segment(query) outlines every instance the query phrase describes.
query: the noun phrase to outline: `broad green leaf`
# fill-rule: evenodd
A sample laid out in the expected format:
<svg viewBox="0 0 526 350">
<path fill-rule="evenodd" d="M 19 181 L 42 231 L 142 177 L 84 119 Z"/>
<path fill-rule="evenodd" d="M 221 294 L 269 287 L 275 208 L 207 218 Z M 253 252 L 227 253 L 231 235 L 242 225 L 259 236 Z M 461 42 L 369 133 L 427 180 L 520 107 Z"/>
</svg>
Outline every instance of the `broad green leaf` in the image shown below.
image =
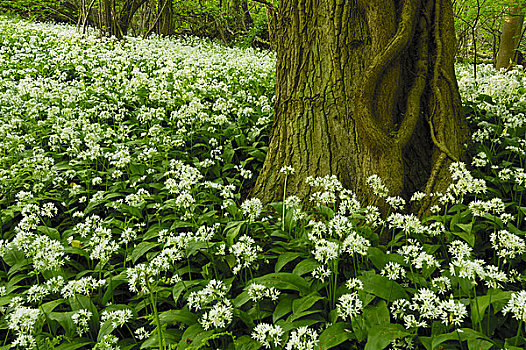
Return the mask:
<svg viewBox="0 0 526 350">
<path fill-rule="evenodd" d="M 382 275 L 378 275 L 371 271 L 363 274 L 360 279 L 363 283 L 363 290 L 374 295 L 390 302 L 399 299 L 407 299 L 408 297 L 403 287 L 401 287 L 397 282 L 393 281 Z"/>
<path fill-rule="evenodd" d="M 172 291 L 172 295 L 175 302 L 177 302 L 182 292 L 189 290 L 192 287 L 196 285 L 200 284 L 201 280 L 196 280 L 192 281 L 181 281 L 176 284 L 173 288 Z"/>
<path fill-rule="evenodd" d="M 319 337 L 319 341 L 321 350 L 329 349 L 338 345 L 344 342 L 350 338 L 351 334 L 350 328 L 350 324 L 346 322 L 339 322 L 333 324 L 323 331 Z"/>
<path fill-rule="evenodd" d="M 150 250 L 160 245 L 160 243 L 154 242 L 141 242 L 134 248 L 132 253 L 129 258 L 134 263 L 146 253 Z"/>
<path fill-rule="evenodd" d="M 294 300 L 292 303 L 292 313 L 294 314 L 298 314 L 308 309 L 312 306 L 319 300 L 323 299 L 325 298 L 316 293 L 314 293 L 306 296 L 302 298 Z"/>
<path fill-rule="evenodd" d="M 241 230 L 243 227 L 245 222 L 243 221 L 237 221 L 233 222 L 229 222 L 226 227 L 225 230 L 225 235 L 227 243 L 228 246 L 232 246 L 234 243 L 235 238 L 240 234 Z"/>
<path fill-rule="evenodd" d="M 37 228 L 37 232 L 47 236 L 55 240 L 60 241 L 61 239 L 59 231 L 57 229 L 44 226 L 38 226 Z"/>
<path fill-rule="evenodd" d="M 286 252 L 284 253 L 279 255 L 279 256 L 275 265 L 275 272 L 277 273 L 287 264 L 297 258 L 303 255 L 302 253 L 296 252 Z"/>
<path fill-rule="evenodd" d="M 252 337 L 248 335 L 245 335 L 235 339 L 233 344 L 233 348 L 237 350 L 256 350 L 261 349 L 261 344 L 253 339 L 252 338 Z"/>
<path fill-rule="evenodd" d="M 88 348 L 88 345 L 93 345 L 93 343 L 91 342 L 85 342 L 84 339 L 74 339 L 72 341 L 74 342 L 70 343 L 64 343 L 54 348 L 56 350 L 75 350 L 81 348 Z"/>
<path fill-rule="evenodd" d="M 293 290 L 298 291 L 300 295 L 304 295 L 309 294 L 310 290 L 310 284 L 306 280 L 299 276 L 293 273 L 272 273 L 261 277 L 253 279 L 254 282 L 262 284 L 268 287 L 273 287 L 277 289 L 284 290 Z"/>
<path fill-rule="evenodd" d="M 111 319 L 107 319 L 101 326 L 98 333 L 97 338 L 97 342 L 101 341 L 103 337 L 111 333 L 115 329 L 116 329 L 118 325 L 113 322 L 115 321 Z"/>
<path fill-rule="evenodd" d="M 189 347 L 195 347 L 199 348 L 202 342 L 210 337 L 214 332 L 213 330 L 205 331 L 200 324 L 194 324 L 187 328 L 183 334 L 180 342 L 177 348 L 179 350 L 183 350 Z"/>
<path fill-rule="evenodd" d="M 381 325 L 377 325 L 369 329 L 368 334 L 365 350 L 380 350 L 386 348 L 393 340 L 407 336 L 409 334 L 403 326 L 399 324 L 385 324 Z"/>
<path fill-rule="evenodd" d="M 482 339 L 468 339 L 468 349 L 473 350 L 488 350 L 492 348 L 495 344 L 489 341 Z"/>
<path fill-rule="evenodd" d="M 311 259 L 305 259 L 299 262 L 296 266 L 293 271 L 293 273 L 299 276 L 301 276 L 307 273 L 311 272 L 320 266 L 320 263 L 314 259 L 310 258 Z"/>
<path fill-rule="evenodd" d="M 274 310 L 273 317 L 273 322 L 277 322 L 276 321 L 290 312 L 292 312 L 292 305 L 293 299 L 287 295 L 282 294 L 280 302 L 278 304 Z"/>
<path fill-rule="evenodd" d="M 465 224 L 458 223 L 454 225 L 458 227 L 462 230 L 460 231 L 455 231 L 451 232 L 455 235 L 461 238 L 465 241 L 472 247 L 474 247 L 475 241 L 475 236 L 472 232 L 472 227 L 473 223 Z"/>
<path fill-rule="evenodd" d="M 376 305 L 369 305 L 364 308 L 363 312 L 364 318 L 367 324 L 372 328 L 376 327 L 376 325 L 390 324 L 390 317 L 389 310 L 385 301 L 380 299 Z"/>
<path fill-rule="evenodd" d="M 54 321 L 57 321 L 64 330 L 67 337 L 71 337 L 70 338 L 74 335 L 76 328 L 75 324 L 73 323 L 72 316 L 75 312 L 73 311 L 69 311 L 71 312 L 51 312 L 47 314 L 47 318 Z"/>
<path fill-rule="evenodd" d="M 489 290 L 487 295 L 478 296 L 472 299 L 470 304 L 471 314 L 471 319 L 474 325 L 480 322 L 484 319 L 486 310 L 490 303 L 501 302 L 499 301 L 508 300 L 511 296 L 511 291 Z"/>
<path fill-rule="evenodd" d="M 234 308 L 235 307 L 239 307 L 243 305 L 250 300 L 249 296 L 247 291 L 244 291 L 238 295 L 233 301 Z"/>
<path fill-rule="evenodd" d="M 460 338 L 461 343 L 467 340 L 484 339 L 488 341 L 492 341 L 483 334 L 472 329 L 467 328 L 463 328 L 446 334 L 439 335 L 432 338 L 432 349 L 440 349 L 440 345 L 445 342 L 448 341 L 458 342 Z"/>
<path fill-rule="evenodd" d="M 169 329 L 164 329 L 162 335 L 163 333 L 163 342 L 165 346 L 171 345 L 170 349 L 180 349 L 174 346 L 180 341 L 182 331 L 175 329 L 171 328 Z M 159 349 L 158 335 L 157 331 L 153 331 L 148 339 L 142 343 L 140 349 L 155 348 Z"/>
<path fill-rule="evenodd" d="M 171 310 L 160 313 L 159 317 L 161 324 L 173 324 L 180 323 L 188 325 L 192 325 L 197 323 L 197 314 L 189 310 L 186 305 L 185 308 L 178 310 Z"/>
</svg>

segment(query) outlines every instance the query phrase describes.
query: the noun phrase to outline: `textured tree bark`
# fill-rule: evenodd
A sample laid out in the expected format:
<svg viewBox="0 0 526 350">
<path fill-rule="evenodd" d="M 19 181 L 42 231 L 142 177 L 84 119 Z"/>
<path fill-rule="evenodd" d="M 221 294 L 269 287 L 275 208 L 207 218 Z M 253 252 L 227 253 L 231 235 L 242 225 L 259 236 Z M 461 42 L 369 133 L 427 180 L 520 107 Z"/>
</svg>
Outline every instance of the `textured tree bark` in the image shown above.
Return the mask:
<svg viewBox="0 0 526 350">
<path fill-rule="evenodd" d="M 392 195 L 409 196 L 417 190 L 435 191 L 446 187 L 449 181 L 448 164 L 461 158 L 468 138 L 468 128 L 461 111 L 461 104 L 454 72 L 455 41 L 452 8 L 449 0 L 283 0 L 278 12 L 276 101 L 274 122 L 267 157 L 252 194 L 267 202 L 282 200 L 283 178 L 278 171 L 286 165 L 295 167 L 296 173 L 287 179 L 287 193 L 306 197 L 310 192 L 305 183 L 305 177 L 336 174 L 344 185 L 354 190 L 365 203 L 372 201 L 372 195 L 365 183 L 368 176 L 376 174 L 383 178 Z"/>
<path fill-rule="evenodd" d="M 510 8 L 510 13 L 506 16 L 502 28 L 502 32 L 500 38 L 500 42 L 496 64 L 496 69 L 507 68 L 514 59 L 515 55 L 515 51 L 518 47 L 525 15 L 522 12 L 522 6 L 516 5 Z"/>
<path fill-rule="evenodd" d="M 173 4 L 172 0 L 165 0 L 163 1 L 159 1 L 159 7 L 161 11 L 160 17 L 158 25 L 158 34 L 169 35 L 173 34 Z"/>
</svg>

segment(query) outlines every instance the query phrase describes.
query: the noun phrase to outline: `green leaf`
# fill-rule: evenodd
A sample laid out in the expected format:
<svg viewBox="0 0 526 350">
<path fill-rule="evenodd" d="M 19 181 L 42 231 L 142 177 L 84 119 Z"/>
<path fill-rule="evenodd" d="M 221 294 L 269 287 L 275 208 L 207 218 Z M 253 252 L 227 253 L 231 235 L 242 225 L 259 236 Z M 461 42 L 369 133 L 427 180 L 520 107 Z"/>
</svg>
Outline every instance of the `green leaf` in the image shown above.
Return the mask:
<svg viewBox="0 0 526 350">
<path fill-rule="evenodd" d="M 453 231 L 452 233 L 457 236 L 461 238 L 465 241 L 472 247 L 474 247 L 475 241 L 475 236 L 472 232 L 473 221 L 472 223 L 466 224 L 456 223 L 454 226 L 460 227 L 461 231 Z"/>
<path fill-rule="evenodd" d="M 273 273 L 251 280 L 255 283 L 259 283 L 264 285 L 268 287 L 273 287 L 281 290 L 285 289 L 298 291 L 300 295 L 304 295 L 309 294 L 310 290 L 310 284 L 304 279 L 296 274 L 292 273 Z"/>
<path fill-rule="evenodd" d="M 232 246 L 234 244 L 234 240 L 239 234 L 245 222 L 243 221 L 235 221 L 233 222 L 229 222 L 226 227 L 225 229 L 225 233 L 226 239 L 228 246 Z"/>
<path fill-rule="evenodd" d="M 117 328 L 116 325 L 113 320 L 109 319 L 102 324 L 99 330 L 97 337 L 97 342 L 100 342 L 105 335 L 111 334 L 112 331 Z"/>
<path fill-rule="evenodd" d="M 94 344 L 91 342 L 84 342 L 86 341 L 78 342 L 77 341 L 85 340 L 83 339 L 72 339 L 73 343 L 65 343 L 58 346 L 53 349 L 58 350 L 75 350 L 83 347 L 88 348 L 88 346 Z"/>
<path fill-rule="evenodd" d="M 161 243 L 153 242 L 140 242 L 134 249 L 131 255 L 130 254 L 130 258 L 134 264 L 139 258 L 140 258 L 147 252 L 155 247 L 159 246 L 160 244 Z"/>
<path fill-rule="evenodd" d="M 409 334 L 402 325 L 398 324 L 384 324 L 382 325 L 377 325 L 369 329 L 365 350 L 380 350 L 386 348 L 393 340 L 407 336 Z"/>
<path fill-rule="evenodd" d="M 261 344 L 256 341 L 249 336 L 249 335 L 245 335 L 238 338 L 236 338 L 233 344 L 234 345 L 234 349 L 239 350 L 256 350 L 261 349 Z"/>
<path fill-rule="evenodd" d="M 299 257 L 303 255 L 302 253 L 296 252 L 286 252 L 284 253 L 279 255 L 275 267 L 275 271 L 276 273 L 280 271 L 285 265 Z"/>
<path fill-rule="evenodd" d="M 213 336 L 214 331 L 205 331 L 200 324 L 197 323 L 188 327 L 183 334 L 180 342 L 177 348 L 179 350 L 183 350 L 189 347 L 199 347 L 202 341 L 208 339 L 212 334 Z"/>
<path fill-rule="evenodd" d="M 293 271 L 293 273 L 299 276 L 301 276 L 307 273 L 311 272 L 320 266 L 320 263 L 314 259 L 310 258 L 311 259 L 305 259 L 299 262 L 296 266 Z"/>
<path fill-rule="evenodd" d="M 189 326 L 197 323 L 197 314 L 189 310 L 186 305 L 183 309 L 177 310 L 171 310 L 160 313 L 159 317 L 161 324 L 172 324 L 181 323 Z"/>
<path fill-rule="evenodd" d="M 283 293 L 280 301 L 276 307 L 273 314 L 273 322 L 275 323 L 276 321 L 290 312 L 292 312 L 292 305 L 293 299 L 289 296 L 287 295 L 283 296 Z"/>
<path fill-rule="evenodd" d="M 173 288 L 172 291 L 172 295 L 175 302 L 177 302 L 178 301 L 180 296 L 183 291 L 188 290 L 192 287 L 196 285 L 200 284 L 201 280 L 196 280 L 192 281 L 181 281 L 176 284 Z"/>
<path fill-rule="evenodd" d="M 312 306 L 319 300 L 325 298 L 316 293 L 313 293 L 299 299 L 293 300 L 292 305 L 292 313 L 294 314 L 298 314 L 308 309 Z"/>
<path fill-rule="evenodd" d="M 495 344 L 489 341 L 481 339 L 469 339 L 468 342 L 468 349 L 479 350 L 488 350 L 492 348 Z"/>
<path fill-rule="evenodd" d="M 330 326 L 321 333 L 319 340 L 321 350 L 329 349 L 338 345 L 346 341 L 351 337 L 350 324 L 346 322 L 338 322 L 340 323 L 335 323 Z"/>
<path fill-rule="evenodd" d="M 37 232 L 47 236 L 55 240 L 60 241 L 61 239 L 59 231 L 56 229 L 44 226 L 38 226 L 37 228 Z"/>
<path fill-rule="evenodd" d="M 396 282 L 391 280 L 384 276 L 378 275 L 373 271 L 368 271 L 361 276 L 360 279 L 363 283 L 363 291 L 370 293 L 379 297 L 387 301 L 391 302 L 398 299 L 407 299 L 408 297 L 403 287 L 402 287 Z"/>
<path fill-rule="evenodd" d="M 250 300 L 249 296 L 247 291 L 244 291 L 238 295 L 233 301 L 233 305 L 237 308 L 240 307 Z"/>
<path fill-rule="evenodd" d="M 506 302 L 511 296 L 511 291 L 489 290 L 487 295 L 478 296 L 472 299 L 470 307 L 471 311 L 471 319 L 473 324 L 477 324 L 483 320 L 485 312 L 491 301 L 492 304 L 498 302 L 505 300 Z"/>
<path fill-rule="evenodd" d="M 457 331 L 449 332 L 451 333 L 443 334 L 439 335 L 432 338 L 432 349 L 440 349 L 441 344 L 447 341 L 451 341 L 458 342 L 460 338 L 461 342 L 468 340 L 483 339 L 488 341 L 492 341 L 483 334 L 472 329 L 466 328 L 462 328 Z"/>
<path fill-rule="evenodd" d="M 70 338 L 74 335 L 76 328 L 75 324 L 73 323 L 72 316 L 75 312 L 73 311 L 69 311 L 71 312 L 51 312 L 47 314 L 48 319 L 51 320 L 57 321 L 64 330 L 66 335 L 66 337 Z"/>
<path fill-rule="evenodd" d="M 384 300 L 380 300 L 376 305 L 368 305 L 363 311 L 363 315 L 366 323 L 372 328 L 377 325 L 390 324 L 390 317 L 389 310 L 387 304 Z"/>
</svg>

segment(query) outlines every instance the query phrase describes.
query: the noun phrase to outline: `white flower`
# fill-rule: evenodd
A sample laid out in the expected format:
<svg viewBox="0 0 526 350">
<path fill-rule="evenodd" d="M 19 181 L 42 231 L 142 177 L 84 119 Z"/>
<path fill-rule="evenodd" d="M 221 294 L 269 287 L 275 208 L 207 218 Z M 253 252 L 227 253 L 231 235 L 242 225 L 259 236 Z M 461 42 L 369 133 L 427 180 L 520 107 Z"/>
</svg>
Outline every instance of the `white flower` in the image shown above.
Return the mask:
<svg viewBox="0 0 526 350">
<path fill-rule="evenodd" d="M 341 250 L 351 255 L 357 254 L 362 255 L 366 255 L 369 247 L 370 247 L 370 241 L 356 232 L 355 231 L 351 231 L 344 241 L 342 245 Z"/>
<path fill-rule="evenodd" d="M 119 310 L 108 311 L 104 310 L 101 314 L 101 322 L 105 322 L 109 320 L 111 321 L 113 327 L 119 327 L 123 325 L 127 322 L 132 318 L 133 314 L 131 309 L 121 309 Z"/>
<path fill-rule="evenodd" d="M 442 312 L 440 316 L 442 322 L 446 325 L 450 325 L 454 324 L 456 326 L 460 326 L 463 320 L 467 314 L 467 310 L 466 306 L 459 301 L 452 300 L 451 298 L 447 300 L 442 300 L 439 304 L 439 308 Z"/>
<path fill-rule="evenodd" d="M 265 323 L 259 323 L 253 330 L 251 335 L 253 339 L 261 343 L 265 348 L 278 347 L 281 343 L 284 332 L 282 328 L 277 325 L 273 325 Z"/>
<path fill-rule="evenodd" d="M 222 280 L 210 280 L 206 287 L 199 291 L 195 291 L 191 292 L 188 298 L 188 303 L 189 307 L 198 310 L 202 309 L 206 306 L 214 302 L 218 302 L 222 301 L 226 296 L 226 292 L 229 290 Z"/>
<path fill-rule="evenodd" d="M 413 314 L 409 314 L 403 316 L 404 325 L 406 329 L 419 328 L 423 328 L 427 327 L 427 325 L 425 321 L 417 321 L 414 315 Z"/>
<path fill-rule="evenodd" d="M 239 240 L 229 248 L 230 253 L 233 254 L 236 259 L 237 263 L 233 269 L 233 273 L 236 274 L 243 268 L 247 268 L 251 266 L 256 262 L 258 258 L 258 254 L 263 250 L 255 243 L 254 239 L 246 235 L 244 235 L 239 238 Z"/>
<path fill-rule="evenodd" d="M 493 248 L 497 251 L 497 255 L 505 259 L 512 259 L 526 252 L 526 244 L 524 240 L 518 236 L 513 234 L 506 230 L 501 230 L 497 233 L 493 232 L 490 236 L 490 240 Z"/>
<path fill-rule="evenodd" d="M 356 316 L 361 313 L 363 307 L 363 303 L 359 298 L 357 291 L 349 294 L 344 294 L 338 299 L 339 301 L 336 307 L 339 318 L 340 316 L 344 321 L 348 318 L 352 320 Z"/>
<path fill-rule="evenodd" d="M 7 315 L 6 320 L 8 329 L 9 329 L 18 333 L 23 333 L 32 334 L 34 326 L 38 320 L 41 314 L 41 309 L 33 309 L 28 307 L 20 306 L 15 308 L 13 312 Z"/>
<path fill-rule="evenodd" d="M 250 219 L 248 220 L 254 221 L 261 216 L 261 214 L 263 210 L 263 206 L 261 200 L 258 198 L 252 198 L 244 201 L 241 205 L 241 210 L 243 214 L 244 215 Z"/>
<path fill-rule="evenodd" d="M 92 315 L 92 314 L 89 310 L 85 309 L 80 309 L 71 316 L 71 318 L 73 322 L 76 326 L 76 331 L 78 335 L 82 337 L 83 335 L 89 331 L 89 321 Z"/>
<path fill-rule="evenodd" d="M 369 176 L 366 181 L 366 183 L 370 186 L 373 191 L 374 194 L 380 197 L 387 197 L 389 192 L 386 186 L 384 185 L 382 180 L 378 175 L 374 174 L 374 175 Z"/>
<path fill-rule="evenodd" d="M 431 284 L 432 284 L 432 288 L 434 288 L 438 294 L 444 294 L 451 289 L 451 281 L 448 277 L 444 276 L 440 276 L 432 279 Z"/>
<path fill-rule="evenodd" d="M 345 284 L 345 286 L 349 289 L 362 290 L 363 288 L 363 282 L 360 280 L 356 278 L 350 278 Z"/>
<path fill-rule="evenodd" d="M 199 321 L 202 326 L 204 330 L 222 328 L 228 326 L 232 322 L 233 316 L 233 308 L 230 301 L 227 298 L 213 305 L 212 309 L 204 313 Z"/>
<path fill-rule="evenodd" d="M 305 326 L 298 328 L 292 332 L 290 336 L 286 346 L 286 350 L 313 350 L 317 347 L 319 342 L 318 339 L 318 335 L 315 331 Z"/>
<path fill-rule="evenodd" d="M 393 302 L 390 307 L 391 313 L 395 319 L 401 319 L 405 315 L 409 308 L 411 304 L 409 300 L 403 299 L 398 299 L 394 301 Z"/>
<path fill-rule="evenodd" d="M 293 167 L 289 166 L 284 166 L 280 169 L 280 173 L 281 173 L 287 176 L 295 173 L 295 169 Z"/>
<path fill-rule="evenodd" d="M 502 310 L 502 312 L 505 316 L 508 313 L 512 313 L 514 318 L 519 321 L 523 321 L 526 322 L 526 290 L 522 290 L 518 292 L 513 292 L 508 302 Z"/>
<path fill-rule="evenodd" d="M 381 274 L 391 280 L 396 280 L 401 279 L 405 276 L 406 272 L 404 268 L 399 264 L 395 262 L 389 261 L 380 272 Z"/>
<path fill-rule="evenodd" d="M 281 292 L 273 287 L 267 287 L 263 285 L 255 283 L 251 283 L 248 287 L 247 292 L 251 301 L 257 302 L 261 300 L 266 297 L 272 299 L 270 300 L 276 301 L 280 293 Z"/>
<path fill-rule="evenodd" d="M 139 340 L 143 340 L 147 339 L 150 335 L 150 333 L 143 327 L 139 327 L 141 328 L 137 328 L 134 333 Z"/>
<path fill-rule="evenodd" d="M 315 259 L 321 263 L 326 265 L 330 261 L 338 258 L 340 250 L 339 244 L 336 242 L 328 241 L 324 239 L 319 239 L 321 240 L 316 241 L 316 245 L 315 245 L 313 254 Z"/>
<path fill-rule="evenodd" d="M 332 272 L 325 266 L 319 266 L 311 272 L 312 276 L 317 279 L 323 282 L 328 278 L 331 276 Z"/>
</svg>

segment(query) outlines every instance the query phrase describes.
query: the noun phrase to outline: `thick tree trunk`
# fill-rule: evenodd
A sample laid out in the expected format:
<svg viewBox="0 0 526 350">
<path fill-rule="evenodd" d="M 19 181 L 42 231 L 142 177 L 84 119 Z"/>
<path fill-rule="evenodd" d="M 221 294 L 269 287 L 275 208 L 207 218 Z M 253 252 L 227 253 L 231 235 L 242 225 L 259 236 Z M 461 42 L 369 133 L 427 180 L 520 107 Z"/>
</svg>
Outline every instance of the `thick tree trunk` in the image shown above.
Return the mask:
<svg viewBox="0 0 526 350">
<path fill-rule="evenodd" d="M 384 179 L 392 195 L 408 196 L 418 190 L 434 191 L 446 187 L 448 182 L 448 163 L 462 157 L 464 144 L 468 137 L 468 128 L 461 112 L 461 104 L 453 68 L 455 44 L 452 8 L 449 0 L 363 0 L 359 1 L 323 0 L 283 0 L 279 7 L 277 43 L 277 69 L 275 117 L 267 157 L 253 193 L 267 202 L 282 199 L 283 178 L 278 171 L 283 166 L 293 166 L 297 172 L 287 180 L 287 193 L 306 197 L 310 192 L 304 181 L 307 176 L 337 175 L 342 183 L 356 192 L 364 202 L 373 200 L 365 181 L 371 175 L 376 174 Z"/>
<path fill-rule="evenodd" d="M 496 64 L 496 69 L 506 68 L 514 61 L 515 55 L 515 51 L 518 47 L 522 30 L 522 26 L 524 21 L 524 15 L 522 12 L 522 7 L 518 5 L 510 8 L 510 12 L 505 18 L 502 28 L 502 32 L 500 38 L 500 42 Z"/>
</svg>

